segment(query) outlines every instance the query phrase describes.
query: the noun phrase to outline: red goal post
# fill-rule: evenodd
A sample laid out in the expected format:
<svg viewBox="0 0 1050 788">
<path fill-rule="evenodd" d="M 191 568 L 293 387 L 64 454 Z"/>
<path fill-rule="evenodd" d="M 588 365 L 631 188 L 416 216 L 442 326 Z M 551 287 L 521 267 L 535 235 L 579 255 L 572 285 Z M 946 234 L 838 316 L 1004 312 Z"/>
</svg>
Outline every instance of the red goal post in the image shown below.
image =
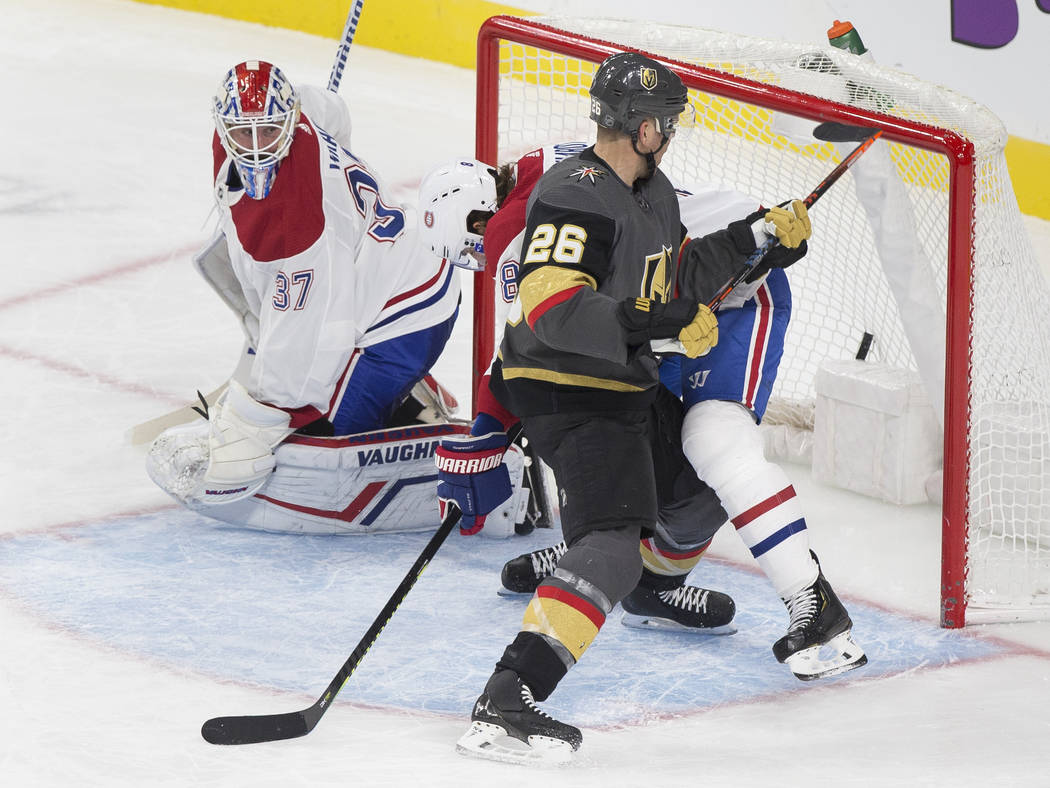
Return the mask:
<svg viewBox="0 0 1050 788">
<path fill-rule="evenodd" d="M 627 48 L 645 52 L 677 72 L 689 89 L 696 127 L 678 135 L 662 166 L 677 185 L 710 180 L 753 194 L 767 204 L 808 193 L 844 154 L 836 145 L 793 136 L 795 129 L 826 121 L 883 129 L 883 161 L 906 209 L 898 229 L 881 228 L 861 187 L 847 174 L 815 211 L 813 250 L 791 276 L 796 305 L 774 398 L 810 412 L 801 419 L 812 425 L 813 373 L 824 359 L 851 358 L 862 332 L 874 332 L 878 362 L 922 373 L 936 409 L 943 403 L 941 624 L 956 628 L 970 621 L 1041 617 L 1050 611 L 1050 379 L 1050 334 L 1031 325 L 1050 311 L 1047 288 L 1024 233 L 1003 158 L 1006 131 L 992 113 L 957 94 L 832 48 L 763 40 L 686 27 L 603 19 L 497 17 L 487 20 L 478 38 L 476 157 L 499 165 L 541 145 L 595 137 L 587 116 L 586 93 L 594 67 L 610 54 Z M 943 328 L 932 332 L 911 319 L 910 293 L 888 273 L 891 246 L 911 233 L 916 270 L 943 316 Z M 473 377 L 475 385 L 491 360 L 494 340 L 494 281 L 492 271 L 475 275 Z M 1020 351 L 989 372 L 985 366 L 1009 338 L 1020 343 Z M 1003 295 L 1002 268 L 1014 274 Z M 920 348 L 922 334 L 935 335 L 929 348 Z M 1017 382 L 1004 390 L 1000 377 Z"/>
</svg>

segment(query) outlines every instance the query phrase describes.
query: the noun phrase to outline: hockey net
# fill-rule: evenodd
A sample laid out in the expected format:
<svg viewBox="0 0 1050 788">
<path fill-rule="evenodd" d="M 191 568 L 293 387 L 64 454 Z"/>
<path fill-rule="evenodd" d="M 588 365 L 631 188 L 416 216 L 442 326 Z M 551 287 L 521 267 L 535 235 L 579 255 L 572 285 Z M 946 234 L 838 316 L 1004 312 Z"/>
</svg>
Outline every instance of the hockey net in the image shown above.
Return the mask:
<svg viewBox="0 0 1050 788">
<path fill-rule="evenodd" d="M 983 621 L 1050 618 L 1050 294 L 1026 235 L 1004 161 L 1005 129 L 992 113 L 959 94 L 834 48 L 758 39 L 687 27 L 604 19 L 493 17 L 481 28 L 478 52 L 477 157 L 494 164 L 510 161 L 541 145 L 594 138 L 586 92 L 598 63 L 615 50 L 642 50 L 674 68 L 688 87 L 696 122 L 677 136 L 661 166 L 675 184 L 718 183 L 751 195 L 767 205 L 808 194 L 856 143 L 821 143 L 810 134 L 814 120 L 883 128 L 883 138 L 815 207 L 811 253 L 790 272 L 794 304 L 785 352 L 766 420 L 812 428 L 815 372 L 824 360 L 854 358 L 865 334 L 875 337 L 867 359 L 918 373 L 944 426 L 942 590 L 941 623 L 950 628 Z M 487 365 L 493 349 L 493 282 L 481 273 L 475 281 L 475 381 Z"/>
</svg>

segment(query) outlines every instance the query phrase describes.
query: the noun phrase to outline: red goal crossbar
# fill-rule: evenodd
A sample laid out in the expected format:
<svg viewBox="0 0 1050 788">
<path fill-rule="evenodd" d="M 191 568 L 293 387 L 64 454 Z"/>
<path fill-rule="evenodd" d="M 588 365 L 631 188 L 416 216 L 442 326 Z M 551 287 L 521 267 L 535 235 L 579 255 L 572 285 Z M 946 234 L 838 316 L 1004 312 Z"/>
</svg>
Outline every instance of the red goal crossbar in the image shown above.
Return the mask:
<svg viewBox="0 0 1050 788">
<path fill-rule="evenodd" d="M 953 628 L 965 625 L 966 597 L 965 589 L 969 462 L 967 438 L 970 417 L 972 264 L 975 182 L 975 159 L 973 142 L 951 131 L 901 119 L 755 81 L 647 52 L 655 59 L 677 72 L 687 87 L 815 121 L 829 121 L 883 129 L 883 138 L 940 154 L 947 159 L 950 173 L 949 186 L 947 313 L 942 534 L 941 626 Z M 570 58 L 597 63 L 623 48 L 614 43 L 580 35 L 522 18 L 497 16 L 485 21 L 479 32 L 477 53 L 476 158 L 493 165 L 502 164 L 499 146 L 500 59 L 503 42 L 541 49 Z M 492 357 L 494 340 L 494 296 L 493 271 L 478 272 L 474 277 L 475 331 L 473 354 L 473 381 L 475 390 Z"/>
</svg>

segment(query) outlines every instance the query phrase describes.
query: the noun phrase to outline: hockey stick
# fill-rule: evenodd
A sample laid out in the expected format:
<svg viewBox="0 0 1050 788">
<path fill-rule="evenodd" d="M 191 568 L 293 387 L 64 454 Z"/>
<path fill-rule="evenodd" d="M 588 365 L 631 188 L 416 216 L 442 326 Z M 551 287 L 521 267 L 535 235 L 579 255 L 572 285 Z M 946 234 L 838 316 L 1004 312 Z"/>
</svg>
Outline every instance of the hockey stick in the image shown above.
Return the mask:
<svg viewBox="0 0 1050 788">
<path fill-rule="evenodd" d="M 229 383 L 229 379 L 207 395 L 196 392 L 204 408 L 199 408 L 195 405 L 188 405 L 134 426 L 127 431 L 126 438 L 130 445 L 137 446 L 149 444 L 167 429 L 191 422 L 200 415 L 204 415 L 226 389 Z M 254 356 L 247 341 L 241 351 L 237 366 L 231 374 L 230 379 L 246 380 Z"/>
<path fill-rule="evenodd" d="M 803 201 L 807 209 L 811 208 L 830 188 L 874 143 L 882 134 L 882 129 L 876 130 L 842 160 Z M 777 237 L 770 237 L 747 258 L 738 272 L 706 305 L 713 310 L 727 297 L 729 293 L 747 277 L 758 263 L 778 244 Z M 868 132 L 874 131 L 868 128 Z"/>
<path fill-rule="evenodd" d="M 201 734 L 208 743 L 227 745 L 258 743 L 300 737 L 312 731 L 363 658 L 367 653 L 445 540 L 461 518 L 461 512 L 454 503 L 450 503 L 449 508 L 440 526 L 325 691 L 312 706 L 300 711 L 276 714 L 220 717 L 210 719 L 203 724 Z"/>
<path fill-rule="evenodd" d="M 858 131 L 870 133 L 868 137 L 844 158 L 803 201 L 807 209 L 811 208 L 830 188 L 874 143 L 882 134 L 882 130 L 862 129 Z M 761 261 L 778 243 L 777 237 L 770 237 L 749 256 L 741 266 L 740 270 L 715 294 L 707 304 L 710 309 L 715 310 L 735 287 L 741 283 Z M 651 346 L 654 353 L 683 353 L 684 349 L 681 342 L 676 338 L 652 340 Z"/>
<path fill-rule="evenodd" d="M 328 83 L 328 91 L 337 92 L 341 81 L 343 71 L 345 67 L 350 47 L 356 32 L 363 6 L 363 0 L 354 0 L 343 31 L 342 37 Z"/>
<path fill-rule="evenodd" d="M 139 424 L 129 429 L 126 434 L 126 441 L 133 446 L 138 446 L 150 443 L 166 430 L 173 427 L 188 423 L 196 418 L 202 412 L 198 406 L 187 405 L 183 407 Z M 228 385 L 228 380 L 207 395 L 203 395 L 198 391 L 198 397 L 202 402 L 205 410 L 212 406 Z"/>
</svg>

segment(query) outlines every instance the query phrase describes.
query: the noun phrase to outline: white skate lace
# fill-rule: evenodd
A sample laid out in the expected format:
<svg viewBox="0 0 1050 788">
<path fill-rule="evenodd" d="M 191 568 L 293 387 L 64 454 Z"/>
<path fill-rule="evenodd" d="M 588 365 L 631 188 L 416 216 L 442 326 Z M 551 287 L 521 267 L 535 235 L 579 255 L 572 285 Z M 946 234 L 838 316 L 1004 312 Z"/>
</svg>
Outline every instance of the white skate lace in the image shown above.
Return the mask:
<svg viewBox="0 0 1050 788">
<path fill-rule="evenodd" d="M 659 592 L 659 597 L 666 603 L 688 611 L 694 611 L 700 613 L 706 612 L 709 590 L 687 584 L 673 590 Z"/>
<path fill-rule="evenodd" d="M 540 578 L 553 574 L 558 562 L 567 549 L 566 544 L 562 542 L 556 545 L 536 551 L 530 554 L 535 575 Z"/>
<path fill-rule="evenodd" d="M 810 586 L 785 601 L 789 614 L 788 633 L 802 629 L 814 621 L 818 611 L 819 599 L 814 586 Z"/>
<path fill-rule="evenodd" d="M 554 721 L 552 717 L 546 713 L 536 705 L 530 688 L 522 682 L 519 682 L 521 689 L 521 695 L 523 703 L 533 712 L 546 719 Z"/>
</svg>

